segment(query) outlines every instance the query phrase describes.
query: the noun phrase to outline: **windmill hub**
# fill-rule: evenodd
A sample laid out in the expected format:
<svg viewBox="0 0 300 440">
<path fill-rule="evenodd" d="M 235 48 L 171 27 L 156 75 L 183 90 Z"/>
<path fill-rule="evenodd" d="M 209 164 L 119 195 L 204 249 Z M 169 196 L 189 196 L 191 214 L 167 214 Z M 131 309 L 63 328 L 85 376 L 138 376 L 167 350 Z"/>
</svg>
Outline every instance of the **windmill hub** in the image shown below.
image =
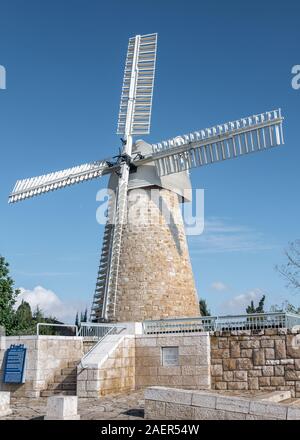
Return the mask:
<svg viewBox="0 0 300 440">
<path fill-rule="evenodd" d="M 282 117 L 280 109 L 248 117 L 166 140 L 155 144 L 149 144 L 142 140 L 133 141 L 133 136 L 149 134 L 157 47 L 157 34 L 130 37 L 125 65 L 117 132 L 121 136 L 122 148 L 113 161 L 105 160 L 88 163 L 36 177 L 18 180 L 9 198 L 9 202 L 13 203 L 38 195 L 110 174 L 109 187 L 115 191 L 115 197 L 109 199 L 108 218 L 104 232 L 99 268 L 91 315 L 93 321 L 138 321 L 171 317 L 197 316 L 199 312 L 198 302 L 179 203 L 191 201 L 191 184 L 188 170 L 283 145 Z M 153 189 L 158 190 L 158 198 L 150 197 Z M 133 221 L 126 222 L 129 211 Z"/>
</svg>

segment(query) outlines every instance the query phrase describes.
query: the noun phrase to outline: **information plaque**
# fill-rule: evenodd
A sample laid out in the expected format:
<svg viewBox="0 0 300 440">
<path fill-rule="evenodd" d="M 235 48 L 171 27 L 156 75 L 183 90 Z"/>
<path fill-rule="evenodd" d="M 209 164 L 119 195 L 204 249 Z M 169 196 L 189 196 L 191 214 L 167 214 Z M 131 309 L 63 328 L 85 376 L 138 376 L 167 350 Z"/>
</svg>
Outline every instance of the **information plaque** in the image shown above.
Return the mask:
<svg viewBox="0 0 300 440">
<path fill-rule="evenodd" d="M 6 354 L 4 370 L 4 383 L 25 383 L 25 376 L 26 354 L 26 347 L 22 344 L 20 345 L 11 345 Z"/>
</svg>

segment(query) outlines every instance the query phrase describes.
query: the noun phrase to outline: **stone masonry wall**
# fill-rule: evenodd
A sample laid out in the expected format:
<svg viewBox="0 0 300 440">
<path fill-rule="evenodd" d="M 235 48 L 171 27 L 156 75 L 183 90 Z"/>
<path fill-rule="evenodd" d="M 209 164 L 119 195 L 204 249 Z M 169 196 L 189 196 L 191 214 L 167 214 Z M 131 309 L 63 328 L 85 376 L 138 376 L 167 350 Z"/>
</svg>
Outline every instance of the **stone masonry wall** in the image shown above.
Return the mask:
<svg viewBox="0 0 300 440">
<path fill-rule="evenodd" d="M 5 349 L 0 350 L 0 391 L 10 391 L 13 396 L 28 397 L 39 397 L 41 391 L 46 389 L 48 382 L 51 382 L 58 370 L 67 366 L 69 361 L 79 361 L 83 354 L 83 349 L 82 338 L 77 337 L 37 336 L 14 336 L 5 338 L 6 345 Z M 26 382 L 23 384 L 7 384 L 3 383 L 4 364 L 5 354 L 11 344 L 24 344 L 27 348 L 26 375 Z"/>
<path fill-rule="evenodd" d="M 90 397 L 97 398 L 104 395 L 130 391 L 135 389 L 135 341 L 134 336 L 127 335 L 121 339 L 120 343 L 112 350 L 106 354 L 103 361 L 98 364 L 91 363 L 88 367 L 83 368 L 79 365 L 77 368 L 77 395 L 80 397 Z"/>
<path fill-rule="evenodd" d="M 130 190 L 128 194 L 128 222 L 123 228 L 122 242 L 117 289 L 117 299 L 115 315 L 109 308 L 109 320 L 122 322 L 131 321 L 141 322 L 147 319 L 161 319 L 169 317 L 200 316 L 199 307 L 189 255 L 178 195 L 168 190 L 150 187 Z M 156 191 L 158 201 L 151 198 L 152 192 Z M 115 307 L 113 301 L 111 307 Z"/>
<path fill-rule="evenodd" d="M 212 389 L 221 390 L 261 390 L 268 391 L 291 390 L 292 397 L 300 397 L 300 330 L 294 332 L 286 329 L 267 329 L 256 332 L 256 334 L 250 331 L 216 332 L 211 334 L 211 379 Z"/>
<path fill-rule="evenodd" d="M 210 389 L 210 342 L 208 333 L 199 333 L 195 335 L 136 335 L 136 354 L 135 358 L 136 366 L 135 370 L 136 376 L 136 389 L 154 385 L 160 385 L 193 389 Z M 179 351 L 178 366 L 162 366 L 162 347 L 174 347 L 177 346 Z"/>
</svg>

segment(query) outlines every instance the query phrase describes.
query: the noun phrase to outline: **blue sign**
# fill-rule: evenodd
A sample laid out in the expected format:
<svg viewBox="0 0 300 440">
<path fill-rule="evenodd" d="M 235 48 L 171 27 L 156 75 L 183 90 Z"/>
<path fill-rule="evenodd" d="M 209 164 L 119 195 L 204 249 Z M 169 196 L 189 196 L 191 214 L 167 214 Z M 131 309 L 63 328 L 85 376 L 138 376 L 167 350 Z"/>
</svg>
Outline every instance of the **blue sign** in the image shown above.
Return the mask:
<svg viewBox="0 0 300 440">
<path fill-rule="evenodd" d="M 25 376 L 26 354 L 26 347 L 22 344 L 20 345 L 11 345 L 7 352 L 5 361 L 4 372 L 4 383 L 25 383 Z"/>
</svg>

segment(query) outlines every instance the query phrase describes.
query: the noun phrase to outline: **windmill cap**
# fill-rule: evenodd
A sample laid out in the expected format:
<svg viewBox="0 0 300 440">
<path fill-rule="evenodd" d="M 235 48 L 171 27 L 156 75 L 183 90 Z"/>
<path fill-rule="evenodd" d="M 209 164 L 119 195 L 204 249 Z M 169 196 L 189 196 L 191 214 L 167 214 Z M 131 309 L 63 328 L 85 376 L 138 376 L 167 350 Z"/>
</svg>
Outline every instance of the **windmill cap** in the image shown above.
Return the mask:
<svg viewBox="0 0 300 440">
<path fill-rule="evenodd" d="M 181 196 L 183 202 L 191 201 L 192 194 L 190 177 L 188 172 L 184 171 L 160 177 L 157 172 L 156 167 L 154 162 L 148 162 L 147 164 L 139 166 L 136 172 L 130 174 L 129 181 L 129 189 L 140 188 L 148 186 L 156 186 L 167 189 Z M 140 153 L 145 156 L 153 153 L 152 145 L 142 140 L 137 140 L 133 146 L 132 150 L 133 154 Z"/>
</svg>

